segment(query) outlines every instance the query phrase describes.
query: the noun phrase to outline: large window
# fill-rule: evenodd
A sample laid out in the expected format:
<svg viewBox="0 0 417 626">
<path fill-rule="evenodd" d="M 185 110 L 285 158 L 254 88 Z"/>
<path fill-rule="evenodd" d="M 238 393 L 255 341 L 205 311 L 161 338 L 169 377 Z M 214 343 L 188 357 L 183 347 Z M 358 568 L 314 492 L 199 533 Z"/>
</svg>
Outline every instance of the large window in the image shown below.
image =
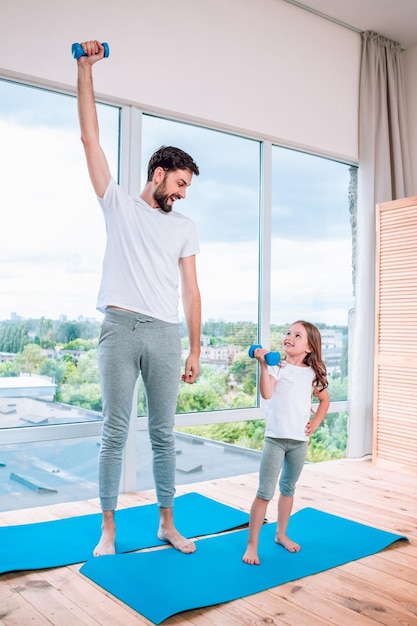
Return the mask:
<svg viewBox="0 0 417 626">
<path fill-rule="evenodd" d="M 175 209 L 193 218 L 198 228 L 201 250 L 196 262 L 202 298 L 201 375 L 196 385 L 180 385 L 177 426 L 197 425 L 199 435 L 258 449 L 262 446 L 264 423 L 257 382 L 257 363 L 247 355 L 249 346 L 263 338 L 273 350 L 282 350 L 282 335 L 287 325 L 299 318 L 314 322 L 321 328 L 332 401 L 346 400 L 348 311 L 352 306 L 351 265 L 351 239 L 348 202 L 350 166 L 253 139 L 109 105 L 97 104 L 101 141 L 114 177 L 126 182 L 140 159 L 142 170 L 132 187 L 144 187 L 149 156 L 162 145 L 177 145 L 192 155 L 201 171 Z M 75 455 L 79 442 L 82 455 L 88 448 L 89 463 L 97 456 L 101 422 L 101 399 L 97 363 L 97 341 L 102 317 L 95 309 L 105 242 L 105 224 L 88 176 L 80 137 L 75 97 L 0 79 L 0 165 L 3 175 L 0 262 L 0 427 L 3 436 L 0 454 L 11 466 L 16 458 L 24 480 L 6 478 L 5 493 L 24 488 L 25 473 L 32 477 L 35 485 L 42 482 L 42 472 L 57 474 L 57 457 L 50 454 L 58 440 L 66 440 L 54 448 Z M 347 412 L 338 407 L 317 432 L 314 461 L 324 457 L 336 441 L 335 456 L 344 454 Z M 129 458 L 133 458 L 145 421 L 137 419 L 128 440 Z M 81 461 L 70 475 L 62 463 L 62 474 L 74 485 L 86 470 Z M 88 467 L 85 497 L 94 489 L 96 478 L 94 464 Z M 145 397 L 141 382 L 138 387 L 137 416 L 146 415 Z M 180 308 L 184 360 L 188 352 L 188 333 Z M 131 489 L 136 481 L 136 466 L 131 462 L 126 474 Z M 60 483 L 56 475 L 49 485 Z"/>
</svg>

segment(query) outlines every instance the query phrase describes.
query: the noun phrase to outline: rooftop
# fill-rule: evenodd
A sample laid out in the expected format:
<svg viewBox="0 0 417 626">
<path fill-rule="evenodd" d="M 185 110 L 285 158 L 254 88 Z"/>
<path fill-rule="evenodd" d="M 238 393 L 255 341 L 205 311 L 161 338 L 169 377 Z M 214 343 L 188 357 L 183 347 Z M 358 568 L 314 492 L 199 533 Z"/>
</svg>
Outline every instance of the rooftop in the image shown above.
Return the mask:
<svg viewBox="0 0 417 626">
<path fill-rule="evenodd" d="M 32 397 L 45 396 L 52 400 L 55 396 L 57 385 L 48 377 L 36 375 L 29 375 L 21 374 L 20 376 L 12 377 L 0 377 L 0 398 L 19 397 L 24 397 L 28 396 Z"/>
<path fill-rule="evenodd" d="M 0 445 L 0 511 L 55 504 L 96 497 L 98 492 L 98 457 L 100 446 L 100 436 L 27 443 Z M 260 452 L 236 446 L 213 441 L 177 432 L 176 437 L 177 462 L 176 483 L 182 485 L 258 471 Z M 0 400 L 0 428 L 43 426 L 101 420 L 100 414 L 59 403 L 33 398 L 10 397 Z M 151 449 L 147 430 L 138 430 L 136 434 L 138 457 L 136 472 L 136 484 L 139 491 L 153 488 Z"/>
</svg>

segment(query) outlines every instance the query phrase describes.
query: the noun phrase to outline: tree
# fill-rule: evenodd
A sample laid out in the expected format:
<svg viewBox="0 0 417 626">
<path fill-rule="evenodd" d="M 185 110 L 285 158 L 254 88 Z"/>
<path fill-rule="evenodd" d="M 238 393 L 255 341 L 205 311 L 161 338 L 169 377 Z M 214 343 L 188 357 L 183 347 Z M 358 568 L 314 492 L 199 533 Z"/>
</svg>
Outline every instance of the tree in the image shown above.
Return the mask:
<svg viewBox="0 0 417 626">
<path fill-rule="evenodd" d="M 46 360 L 46 357 L 42 354 L 42 350 L 39 345 L 33 344 L 35 343 L 31 343 L 26 345 L 22 352 L 17 355 L 15 361 L 19 371 L 31 374 L 38 374 L 40 371 L 42 363 Z"/>
<path fill-rule="evenodd" d="M 42 375 L 47 376 L 53 379 L 58 386 L 63 382 L 65 376 L 66 370 L 65 364 L 55 359 L 45 359 L 41 364 L 39 373 Z"/>
<path fill-rule="evenodd" d="M 59 324 L 57 329 L 56 334 L 57 341 L 66 344 L 80 337 L 80 328 L 78 322 L 67 322 Z"/>
<path fill-rule="evenodd" d="M 338 378 L 330 377 L 329 380 L 329 395 L 332 402 L 341 401 L 347 399 L 347 385 L 348 383 L 347 378 L 342 379 Z"/>
<path fill-rule="evenodd" d="M 256 371 L 257 373 L 256 365 L 257 361 L 250 358 L 247 352 L 243 352 L 236 355 L 230 368 L 230 372 L 233 376 L 235 380 L 238 384 L 242 385 L 247 377 L 250 377 L 253 382 L 252 386 L 256 386 Z"/>
<path fill-rule="evenodd" d="M 0 350 L 6 352 L 13 353 L 17 353 L 22 351 L 26 345 L 30 342 L 29 337 L 27 324 L 25 322 L 13 323 L 5 322 L 0 328 Z"/>
<path fill-rule="evenodd" d="M 19 375 L 19 371 L 17 367 L 16 363 L 8 361 L 7 361 L 3 363 L 0 363 L 0 377 L 14 377 Z"/>
<path fill-rule="evenodd" d="M 225 373 L 204 364 L 201 368 L 200 378 L 192 385 L 181 382 L 178 396 L 176 413 L 187 413 L 201 411 L 216 410 L 222 408 L 223 401 L 223 397 L 227 391 L 227 376 Z"/>
<path fill-rule="evenodd" d="M 87 352 L 96 348 L 98 344 L 98 338 L 90 339 L 77 338 L 62 346 L 63 349 L 68 350 L 84 351 Z"/>
<path fill-rule="evenodd" d="M 229 330 L 233 330 L 233 333 L 228 335 L 227 339 L 227 343 L 231 345 L 236 345 L 240 347 L 247 352 L 247 351 L 252 344 L 256 342 L 257 332 L 257 326 L 253 323 L 237 323 Z"/>
<path fill-rule="evenodd" d="M 84 383 L 99 383 L 99 376 L 97 354 L 97 350 L 94 349 L 80 355 L 77 365 L 73 364 L 72 368 L 68 367 L 66 374 L 66 384 L 77 386 Z"/>
<path fill-rule="evenodd" d="M 328 414 L 322 424 L 313 434 L 310 438 L 307 457 L 307 461 L 316 462 L 335 459 L 344 458 L 347 442 L 347 412 Z"/>
<path fill-rule="evenodd" d="M 178 396 L 176 413 L 188 413 L 202 411 L 218 410 L 221 409 L 223 404 L 221 395 L 219 395 L 217 390 L 206 380 L 200 378 L 197 382 L 192 385 L 184 384 L 181 385 Z"/>
<path fill-rule="evenodd" d="M 99 412 L 102 410 L 101 391 L 98 383 L 83 383 L 75 387 L 72 385 L 63 385 L 60 394 L 60 401 L 64 403 Z"/>
<path fill-rule="evenodd" d="M 77 367 L 78 378 L 83 382 L 94 383 L 99 383 L 99 374 L 97 353 L 97 349 L 93 349 L 84 354 L 80 355 L 78 362 Z"/>
<path fill-rule="evenodd" d="M 55 340 L 53 328 L 53 323 L 51 319 L 46 319 L 42 317 L 40 320 L 38 333 L 39 339 L 39 344 L 43 349 L 49 348 L 53 348 L 55 345 Z"/>
</svg>

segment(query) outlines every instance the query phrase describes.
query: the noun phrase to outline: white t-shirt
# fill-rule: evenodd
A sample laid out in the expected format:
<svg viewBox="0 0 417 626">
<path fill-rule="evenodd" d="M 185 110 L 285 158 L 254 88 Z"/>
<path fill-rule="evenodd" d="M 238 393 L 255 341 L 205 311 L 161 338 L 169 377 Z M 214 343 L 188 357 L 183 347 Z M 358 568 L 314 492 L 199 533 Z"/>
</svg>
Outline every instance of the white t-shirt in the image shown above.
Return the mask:
<svg viewBox="0 0 417 626">
<path fill-rule="evenodd" d="M 296 366 L 283 361 L 280 366 L 268 366 L 268 373 L 276 379 L 272 397 L 266 401 L 266 423 L 265 436 L 305 441 L 309 439 L 305 432 L 305 427 L 311 415 L 311 403 L 315 374 L 313 368 Z"/>
<path fill-rule="evenodd" d="M 179 285 L 179 270 L 178 263 L 180 258 L 194 255 L 199 252 L 198 236 L 194 222 L 186 216 L 174 211 L 167 213 L 152 207 L 140 198 L 132 198 L 111 178 L 103 198 L 98 198 L 103 211 L 106 224 L 107 240 L 103 263 L 102 277 L 97 302 L 97 309 L 102 312 L 110 305 L 127 309 L 173 323 L 178 323 Z"/>
</svg>

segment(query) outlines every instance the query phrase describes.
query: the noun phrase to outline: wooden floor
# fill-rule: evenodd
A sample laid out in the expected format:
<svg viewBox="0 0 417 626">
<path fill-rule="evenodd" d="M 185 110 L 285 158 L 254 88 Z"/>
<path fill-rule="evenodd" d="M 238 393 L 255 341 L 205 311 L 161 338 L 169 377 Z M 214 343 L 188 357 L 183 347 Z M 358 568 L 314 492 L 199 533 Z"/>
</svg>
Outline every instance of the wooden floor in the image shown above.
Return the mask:
<svg viewBox="0 0 417 626">
<path fill-rule="evenodd" d="M 417 626 L 417 478 L 374 468 L 369 460 L 343 460 L 307 465 L 297 486 L 294 511 L 309 506 L 392 532 L 406 535 L 411 542 L 399 542 L 375 555 L 229 603 L 183 613 L 165 621 L 164 626 L 262 626 L 266 624 L 300 626 L 347 625 L 369 626 L 380 624 L 392 626 Z M 57 626 L 100 625 L 112 626 L 149 625 L 149 621 L 106 593 L 79 573 L 79 565 L 25 573 L 0 575 L 0 624 L 7 626 L 46 625 L 53 624 Z M 225 503 L 248 511 L 257 486 L 257 475 L 252 474 L 179 487 L 178 494 L 196 491 Z M 27 523 L 98 512 L 97 500 L 0 513 L 0 525 Z M 153 491 L 139 494 L 120 496 L 120 507 L 154 502 Z M 268 511 L 269 519 L 275 519 L 275 501 Z"/>
</svg>

